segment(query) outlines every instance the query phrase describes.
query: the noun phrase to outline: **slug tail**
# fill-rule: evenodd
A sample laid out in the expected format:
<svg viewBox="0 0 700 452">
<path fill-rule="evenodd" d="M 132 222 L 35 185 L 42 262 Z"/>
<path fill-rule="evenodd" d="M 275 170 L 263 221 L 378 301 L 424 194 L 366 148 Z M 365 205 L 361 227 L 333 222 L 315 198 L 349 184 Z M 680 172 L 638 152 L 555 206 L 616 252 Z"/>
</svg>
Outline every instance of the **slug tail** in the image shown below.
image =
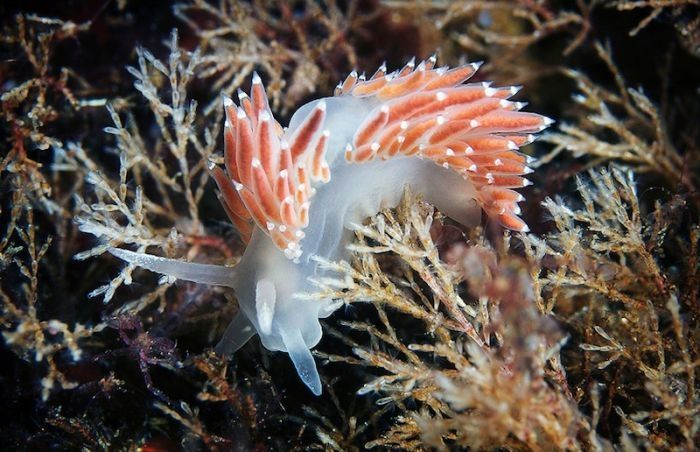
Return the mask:
<svg viewBox="0 0 700 452">
<path fill-rule="evenodd" d="M 284 327 L 281 332 L 283 342 L 299 376 L 313 394 L 317 396 L 321 394 L 322 388 L 319 374 L 314 359 L 299 330 L 288 330 Z"/>
</svg>

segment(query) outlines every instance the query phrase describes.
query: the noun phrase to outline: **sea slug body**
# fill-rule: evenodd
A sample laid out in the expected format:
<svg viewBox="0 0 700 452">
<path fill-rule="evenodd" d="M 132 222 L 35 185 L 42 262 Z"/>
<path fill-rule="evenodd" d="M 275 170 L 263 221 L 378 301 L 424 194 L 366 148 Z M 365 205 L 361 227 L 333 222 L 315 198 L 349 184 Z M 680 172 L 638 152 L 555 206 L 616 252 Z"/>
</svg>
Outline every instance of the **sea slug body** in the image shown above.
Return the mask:
<svg viewBox="0 0 700 452">
<path fill-rule="evenodd" d="M 529 158 L 517 151 L 552 122 L 548 117 L 520 111 L 524 104 L 507 100 L 519 90 L 515 87 L 496 88 L 487 83 L 464 84 L 478 69 L 478 62 L 454 68 L 435 68 L 435 56 L 416 65 L 413 60 L 400 70 L 387 74 L 384 64 L 370 79 L 353 72 L 336 89 L 335 96 L 310 102 L 296 112 L 285 130 L 273 119 L 260 78 L 254 75 L 250 96 L 240 92 L 238 107 L 231 99 L 225 98 L 224 169 L 211 164 L 210 171 L 218 187 L 222 205 L 248 245 L 238 265 L 234 267 L 189 263 L 121 249 L 110 249 L 115 256 L 146 269 L 186 280 L 234 288 L 241 308 L 216 349 L 222 353 L 232 353 L 257 332 L 265 348 L 288 352 L 302 380 L 315 395 L 321 392 L 320 379 L 310 349 L 318 343 L 322 334 L 319 318 L 327 317 L 342 304 L 337 300 L 308 300 L 296 295 L 315 289 L 309 279 L 319 274 L 314 255 L 330 260 L 344 259 L 352 227 L 383 208 L 397 205 L 406 184 L 451 218 L 467 226 L 479 222 L 481 209 L 508 229 L 526 232 L 527 226 L 518 216 L 518 203 L 524 199 L 515 189 L 530 184 L 522 176 L 530 172 Z"/>
</svg>

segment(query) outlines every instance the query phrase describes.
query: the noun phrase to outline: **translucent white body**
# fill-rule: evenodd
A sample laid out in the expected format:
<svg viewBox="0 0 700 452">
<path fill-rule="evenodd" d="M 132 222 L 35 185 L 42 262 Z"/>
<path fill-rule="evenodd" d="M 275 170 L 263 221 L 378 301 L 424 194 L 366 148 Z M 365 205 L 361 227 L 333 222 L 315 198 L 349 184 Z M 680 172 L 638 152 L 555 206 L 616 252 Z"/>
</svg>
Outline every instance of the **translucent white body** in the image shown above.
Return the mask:
<svg viewBox="0 0 700 452">
<path fill-rule="evenodd" d="M 344 157 L 345 146 L 368 115 L 379 107 L 374 97 L 359 98 L 344 96 L 325 99 L 327 110 L 324 128 L 330 131 L 326 158 L 332 171 L 329 183 L 315 185 L 316 193 L 311 199 L 308 225 L 304 230 L 305 235 L 301 243 L 303 254 L 295 261 L 290 260 L 274 244 L 265 232 L 257 227 L 239 264 L 233 267 L 187 263 L 118 249 L 110 250 L 116 256 L 153 271 L 200 283 L 226 286 L 234 289 L 240 304 L 240 312 L 230 325 L 216 350 L 228 354 L 234 352 L 256 333 L 260 335 L 262 343 L 267 349 L 288 352 L 301 378 L 314 394 L 321 394 L 321 384 L 310 349 L 318 343 L 322 335 L 319 319 L 329 316 L 340 304 L 337 300 L 312 300 L 297 298 L 295 294 L 313 292 L 314 288 L 308 277 L 318 276 L 320 271 L 312 257 L 317 255 L 331 261 L 347 258 L 346 245 L 352 238 L 352 227 L 383 208 L 396 206 L 406 185 L 455 221 L 468 225 L 479 221 L 480 209 L 474 200 L 475 190 L 470 182 L 455 172 L 437 165 L 433 161 L 412 157 L 399 156 L 386 160 L 375 160 L 361 164 L 347 163 Z M 284 136 L 289 136 L 319 100 L 306 105 L 296 112 Z"/>
</svg>

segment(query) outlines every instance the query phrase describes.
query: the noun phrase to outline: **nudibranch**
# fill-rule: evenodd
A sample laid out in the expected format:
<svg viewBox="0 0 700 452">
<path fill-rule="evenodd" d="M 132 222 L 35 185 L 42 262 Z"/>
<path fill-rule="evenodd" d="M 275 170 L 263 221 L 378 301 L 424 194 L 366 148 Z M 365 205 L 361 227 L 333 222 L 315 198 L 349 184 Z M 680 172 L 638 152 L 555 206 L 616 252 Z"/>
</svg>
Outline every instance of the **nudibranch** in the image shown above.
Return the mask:
<svg viewBox="0 0 700 452">
<path fill-rule="evenodd" d="M 518 87 L 494 87 L 489 83 L 464 83 L 479 69 L 479 62 L 453 68 L 435 67 L 435 56 L 416 65 L 413 60 L 401 69 L 387 74 L 384 64 L 369 78 L 353 72 L 337 86 L 335 96 L 313 101 L 298 109 L 286 130 L 274 119 L 260 78 L 254 74 L 250 96 L 239 91 L 239 105 L 225 97 L 224 168 L 209 165 L 222 205 L 248 247 L 236 267 L 191 263 L 120 249 L 110 249 L 114 255 L 137 266 L 180 279 L 234 288 L 241 310 L 228 327 L 216 351 L 230 355 L 257 332 L 265 348 L 287 352 L 303 382 L 317 395 L 321 393 L 321 383 L 311 351 L 323 336 L 320 321 L 343 304 L 338 300 L 311 300 L 297 295 L 315 291 L 311 280 L 322 272 L 313 256 L 335 261 L 347 257 L 346 245 L 352 238 L 352 228 L 383 208 L 397 205 L 407 184 L 446 215 L 467 226 L 479 222 L 482 211 L 510 230 L 528 231 L 526 224 L 520 219 L 518 203 L 524 199 L 516 190 L 530 184 L 522 175 L 530 173 L 529 157 L 517 151 L 552 122 L 549 118 L 520 110 L 525 104 L 508 100 L 518 91 Z"/>
</svg>

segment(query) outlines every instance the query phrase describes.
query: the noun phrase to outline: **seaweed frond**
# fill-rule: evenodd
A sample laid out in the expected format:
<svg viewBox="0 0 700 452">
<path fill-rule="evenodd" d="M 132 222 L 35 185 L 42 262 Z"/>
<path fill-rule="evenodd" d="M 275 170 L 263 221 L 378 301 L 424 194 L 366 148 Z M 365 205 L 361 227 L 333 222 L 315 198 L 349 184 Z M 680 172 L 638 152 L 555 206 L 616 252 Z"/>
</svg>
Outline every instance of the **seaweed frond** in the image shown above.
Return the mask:
<svg viewBox="0 0 700 452">
<path fill-rule="evenodd" d="M 32 363 L 41 363 L 45 374 L 41 380 L 41 398 L 45 401 L 57 386 L 67 390 L 78 385 L 69 379 L 59 367 L 58 362 L 67 360 L 75 362 L 82 358 L 83 352 L 79 343 L 83 340 L 104 329 L 106 325 L 101 322 L 91 326 L 81 324 L 76 322 L 71 325 L 60 318 L 47 318 L 42 315 L 42 307 L 40 300 L 39 276 L 44 259 L 52 242 L 51 236 L 43 239 L 38 235 L 33 210 L 29 205 L 25 192 L 19 186 L 14 186 L 11 211 L 0 245 L 0 269 L 4 275 L 0 282 L 0 325 L 5 343 L 21 358 Z M 15 184 L 19 183 L 15 176 Z"/>
<path fill-rule="evenodd" d="M 700 2 L 695 0 L 611 0 L 607 2 L 607 6 L 615 8 L 619 11 L 627 11 L 644 10 L 648 11 L 647 16 L 640 20 L 636 27 L 629 32 L 629 36 L 635 36 L 652 22 L 666 14 L 675 19 L 675 26 L 679 35 L 686 43 L 686 47 L 697 56 L 700 56 L 700 41 L 698 40 L 700 32 L 700 16 L 697 15 L 700 10 Z"/>
<path fill-rule="evenodd" d="M 700 429 L 696 414 L 700 408 L 695 371 L 698 358 L 697 342 L 698 244 L 698 226 L 691 226 L 689 236 L 678 235 L 686 203 L 679 195 L 667 203 L 657 202 L 653 211 L 646 214 L 642 209 L 632 171 L 612 166 L 610 170 L 590 171 L 590 181 L 577 178 L 582 207 L 578 209 L 569 208 L 561 199 L 546 199 L 544 206 L 553 219 L 556 231 L 543 239 L 523 235 L 527 255 L 534 262 L 545 263 L 538 278 L 546 298 L 545 312 L 556 312 L 574 333 L 580 353 L 569 349 L 563 358 L 570 380 L 583 394 L 606 387 L 606 407 L 595 416 L 608 421 L 616 416 L 622 424 L 620 435 L 645 447 L 689 447 L 697 440 Z M 664 260 L 667 255 L 679 256 L 682 265 L 669 267 Z"/>
<path fill-rule="evenodd" d="M 350 41 L 354 35 L 362 34 L 374 17 L 353 1 L 346 8 L 334 1 L 318 1 L 305 0 L 294 5 L 276 1 L 260 0 L 251 3 L 221 0 L 215 5 L 204 0 L 196 0 L 175 4 L 174 14 L 190 27 L 198 36 L 203 53 L 200 78 L 212 80 L 214 90 L 230 96 L 249 78 L 255 67 L 269 77 L 266 87 L 273 109 L 285 114 L 307 96 L 320 90 L 330 92 L 333 85 L 344 76 L 343 69 L 357 67 L 358 59 L 355 48 Z M 213 102 L 204 107 L 204 113 L 208 114 L 218 106 Z"/>
<path fill-rule="evenodd" d="M 3 92 L 0 98 L 0 126 L 8 146 L 7 150 L 0 159 L 0 171 L 15 174 L 22 178 L 21 186 L 31 200 L 38 200 L 47 212 L 53 214 L 65 214 L 63 207 L 52 198 L 52 183 L 41 170 L 43 158 L 32 154 L 35 149 L 45 151 L 53 145 L 61 145 L 60 133 L 49 127 L 75 114 L 85 103 L 75 95 L 71 85 L 79 78 L 68 68 L 53 65 L 53 50 L 57 43 L 73 38 L 88 29 L 90 22 L 80 24 L 31 14 L 16 14 L 12 24 L 3 24 L 4 33 L 0 40 L 5 52 L 12 56 L 3 75 Z"/>
<path fill-rule="evenodd" d="M 608 89 L 594 82 L 579 70 L 567 69 L 564 73 L 575 81 L 579 91 L 572 98 L 584 111 L 575 124 L 562 123 L 556 132 L 552 131 L 542 137 L 542 141 L 551 143 L 556 146 L 540 163 L 546 163 L 563 151 L 570 152 L 575 158 L 590 157 L 590 168 L 610 160 L 634 166 L 638 172 L 652 172 L 660 176 L 670 185 L 680 185 L 692 192 L 697 185 L 697 165 L 700 148 L 691 144 L 680 150 L 672 138 L 662 110 L 654 104 L 641 89 L 629 88 L 613 59 L 610 49 L 596 42 L 595 49 L 615 80 L 615 90 Z"/>
<path fill-rule="evenodd" d="M 591 29 L 590 17 L 598 2 L 576 1 L 576 8 L 564 8 L 548 2 L 518 1 L 475 1 L 465 2 L 413 0 L 407 1 L 384 1 L 385 6 L 408 20 L 416 22 L 424 42 L 439 41 L 437 47 L 449 45 L 445 50 L 460 55 L 467 51 L 472 58 L 474 54 L 479 55 L 487 60 L 484 70 L 488 72 L 498 72 L 499 81 L 512 84 L 523 83 L 550 72 L 546 64 L 525 57 L 528 50 L 536 47 L 543 41 L 553 36 L 561 36 L 569 42 L 560 50 L 565 57 L 583 45 Z"/>
<path fill-rule="evenodd" d="M 567 447 L 574 444 L 580 416 L 559 366 L 558 356 L 563 337 L 550 317 L 542 315 L 535 305 L 529 266 L 524 260 L 493 248 L 475 233 L 472 243 L 455 245 L 443 253 L 452 263 L 446 265 L 433 238 L 443 227 L 432 208 L 407 193 L 397 211 L 385 211 L 357 230 L 359 242 L 351 247 L 355 254 L 355 262 L 321 263 L 337 274 L 318 281 L 324 297 L 334 296 L 356 304 L 360 301 L 371 302 L 379 320 L 377 325 L 361 321 L 339 321 L 345 332 L 331 330 L 331 334 L 350 347 L 353 356 L 317 352 L 325 361 L 347 363 L 376 369 L 380 372 L 357 390 L 360 395 L 376 394 L 374 402 L 381 407 L 392 406 L 391 427 L 365 446 L 416 449 L 429 445 L 440 448 L 455 447 Z"/>
<path fill-rule="evenodd" d="M 697 0 L 450 1 L 339 0 L 179 0 L 172 8 L 122 0 L 64 7 L 56 2 L 4 2 L 0 53 L 0 346 L 1 449 L 248 450 L 480 449 L 691 450 L 700 444 L 700 346 L 700 227 L 698 223 L 700 142 L 697 59 L 700 54 L 700 6 Z M 437 50 L 443 63 L 458 66 L 465 58 L 486 60 L 480 74 L 501 84 L 525 84 L 531 110 L 556 118 L 560 127 L 526 151 L 541 156 L 521 208 L 534 233 L 510 235 L 489 222 L 468 228 L 456 224 L 408 192 L 399 206 L 357 225 L 349 262 L 322 262 L 316 281 L 322 297 L 338 299 L 339 310 L 323 322 L 324 337 L 314 349 L 324 390 L 319 398 L 306 393 L 287 358 L 252 340 L 229 360 L 210 351 L 237 308 L 234 291 L 142 274 L 131 284 L 133 268 L 102 255 L 110 245 L 196 262 L 235 265 L 244 248 L 216 198 L 206 165 L 224 160 L 216 151 L 224 127 L 221 92 L 230 96 L 258 70 L 270 90 L 271 104 L 282 123 L 309 99 L 328 96 L 346 73 L 428 56 Z"/>
<path fill-rule="evenodd" d="M 66 148 L 57 148 L 61 170 L 74 172 L 78 177 L 83 174 L 93 189 L 93 199 L 89 201 L 76 195 L 80 213 L 75 220 L 81 231 L 91 234 L 100 239 L 100 244 L 75 256 L 80 260 L 103 254 L 109 247 L 132 244 L 140 253 L 152 247 L 173 256 L 182 244 L 191 244 L 190 252 L 193 257 L 205 246 L 218 253 L 221 248 L 226 257 L 231 254 L 221 240 L 208 240 L 198 209 L 209 177 L 206 167 L 216 145 L 213 137 L 218 131 L 207 128 L 198 133 L 196 124 L 197 102 L 188 99 L 187 90 L 200 63 L 199 52 L 185 53 L 179 49 L 177 33 L 173 32 L 168 42 L 169 56 L 167 62 L 163 62 L 144 49 L 138 48 L 138 67 L 128 67 L 129 72 L 135 77 L 134 86 L 148 103 L 157 127 L 158 137 L 154 140 L 144 139 L 133 118 L 127 115 L 127 124 L 113 107 L 107 106 L 114 125 L 104 129 L 116 138 L 116 153 L 119 158 L 118 178 L 112 178 L 79 144 L 69 143 Z M 131 281 L 132 266 L 128 266 L 108 283 L 94 290 L 90 296 L 102 296 L 107 303 L 118 287 Z M 132 308 L 142 309 L 155 298 L 151 297 L 125 309 L 133 314 Z M 133 179 L 135 188 L 127 182 Z"/>
</svg>

